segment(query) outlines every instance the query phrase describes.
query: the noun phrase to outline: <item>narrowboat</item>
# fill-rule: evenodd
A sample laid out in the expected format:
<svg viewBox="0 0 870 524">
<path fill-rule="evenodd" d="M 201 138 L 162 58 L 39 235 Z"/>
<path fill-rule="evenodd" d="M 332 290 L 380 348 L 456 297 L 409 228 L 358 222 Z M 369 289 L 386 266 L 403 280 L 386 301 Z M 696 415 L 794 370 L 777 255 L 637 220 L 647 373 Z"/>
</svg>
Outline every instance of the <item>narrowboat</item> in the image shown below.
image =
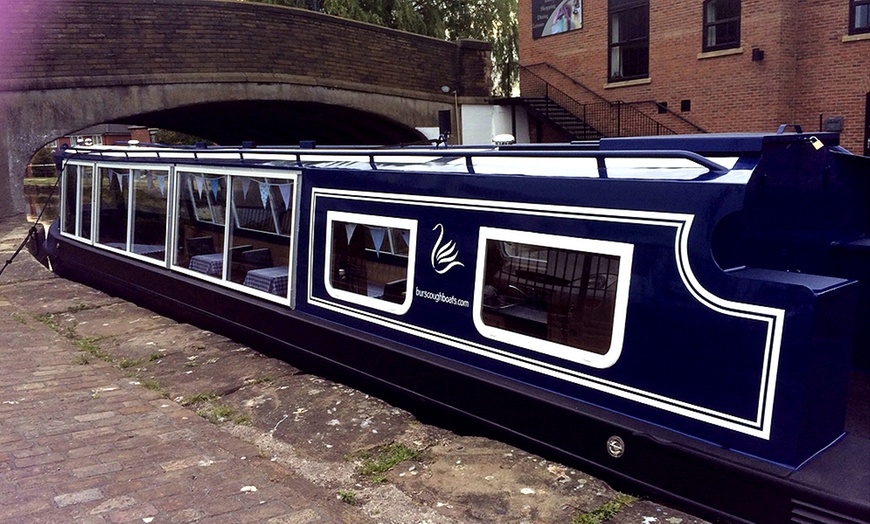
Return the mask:
<svg viewBox="0 0 870 524">
<path fill-rule="evenodd" d="M 870 159 L 843 150 L 835 133 L 806 133 L 783 126 L 776 133 L 722 134 L 602 139 L 592 143 L 474 147 L 280 147 L 166 146 L 146 144 L 70 148 L 58 153 L 63 208 L 45 243 L 56 273 L 253 344 L 295 363 L 308 362 L 358 377 L 416 402 L 476 421 L 627 489 L 668 500 L 708 518 L 739 522 L 869 522 L 870 514 Z"/>
</svg>

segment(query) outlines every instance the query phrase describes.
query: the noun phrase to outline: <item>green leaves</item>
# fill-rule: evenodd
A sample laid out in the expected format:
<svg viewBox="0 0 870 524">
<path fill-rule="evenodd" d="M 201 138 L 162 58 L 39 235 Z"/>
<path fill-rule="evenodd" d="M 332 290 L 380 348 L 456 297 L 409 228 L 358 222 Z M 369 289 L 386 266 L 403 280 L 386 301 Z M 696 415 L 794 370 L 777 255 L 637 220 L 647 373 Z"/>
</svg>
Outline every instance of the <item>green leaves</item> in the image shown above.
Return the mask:
<svg viewBox="0 0 870 524">
<path fill-rule="evenodd" d="M 452 40 L 473 39 L 489 42 L 492 48 L 494 96 L 509 96 L 518 81 L 519 62 L 518 53 L 517 0 L 255 0 L 265 3 L 317 10 L 327 14 L 437 38 Z"/>
</svg>

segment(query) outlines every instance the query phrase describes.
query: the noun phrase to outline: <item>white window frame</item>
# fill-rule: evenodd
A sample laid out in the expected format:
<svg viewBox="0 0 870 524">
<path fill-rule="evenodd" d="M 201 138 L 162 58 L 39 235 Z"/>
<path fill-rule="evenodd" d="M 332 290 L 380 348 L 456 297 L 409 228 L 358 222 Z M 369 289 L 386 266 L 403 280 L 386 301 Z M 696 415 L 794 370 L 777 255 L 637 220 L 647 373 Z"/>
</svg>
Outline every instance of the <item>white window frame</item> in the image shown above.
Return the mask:
<svg viewBox="0 0 870 524">
<path fill-rule="evenodd" d="M 223 243 L 221 247 L 223 259 L 227 260 L 230 240 L 229 227 L 237 227 L 235 223 L 231 223 L 232 213 L 232 178 L 237 177 L 289 180 L 293 185 L 290 237 L 275 234 L 289 243 L 288 262 L 288 276 L 287 295 L 275 295 L 236 283 L 227 279 L 228 267 L 225 263 L 220 278 L 195 271 L 177 264 L 175 248 L 167 258 L 171 270 L 267 300 L 295 307 L 294 297 L 296 270 L 296 247 L 298 238 L 298 220 L 301 195 L 299 188 L 301 170 L 277 170 L 223 167 L 211 167 L 192 165 L 177 165 L 174 170 L 174 179 L 173 184 L 174 192 L 171 204 L 172 220 L 170 246 L 177 246 L 180 194 L 186 189 L 181 187 L 182 174 L 194 175 L 205 174 L 220 176 L 227 176 L 227 197 L 228 203 L 225 207 Z M 268 234 L 270 233 L 238 227 L 243 230 Z"/>
<path fill-rule="evenodd" d="M 413 286 L 415 270 L 417 236 L 418 224 L 417 220 L 335 211 L 327 211 L 324 252 L 325 256 L 323 277 L 327 293 L 334 299 L 398 315 L 403 315 L 409 311 L 413 298 Z M 334 222 L 343 222 L 356 223 L 362 225 L 388 228 L 405 229 L 409 231 L 408 246 L 409 250 L 405 294 L 405 300 L 401 303 L 396 303 L 332 287 L 331 278 Z"/>
<path fill-rule="evenodd" d="M 96 247 L 129 256 L 138 260 L 165 267 L 169 267 L 170 252 L 168 247 L 172 245 L 170 241 L 170 223 L 174 221 L 171 215 L 173 208 L 171 200 L 173 196 L 172 188 L 172 171 L 171 166 L 164 164 L 140 164 L 132 163 L 96 162 L 94 176 L 94 194 L 92 202 L 93 207 L 92 226 L 92 244 Z M 132 176 L 128 178 L 127 186 L 128 190 L 127 201 L 127 222 L 125 248 L 121 249 L 98 242 L 97 234 L 99 230 L 99 223 L 100 217 L 99 208 L 101 201 L 101 184 L 98 183 L 100 170 L 104 168 L 109 169 L 121 169 L 131 171 L 161 171 L 166 173 L 167 178 L 166 191 L 166 221 L 164 235 L 164 261 L 133 252 L 131 248 L 133 236 L 135 205 L 135 196 L 132 187 Z"/>
<path fill-rule="evenodd" d="M 269 198 L 269 208 L 274 229 L 272 232 L 255 229 L 247 227 L 241 226 L 238 217 L 238 211 L 236 202 L 234 197 L 235 195 L 233 186 L 231 184 L 228 196 L 230 204 L 235 212 L 236 218 L 234 222 L 236 228 L 257 233 L 270 233 L 274 232 L 276 235 L 289 238 L 292 237 L 292 230 L 290 235 L 284 235 L 280 233 L 280 226 L 278 218 L 279 210 L 276 206 L 276 198 Z M 284 180 L 284 178 L 279 176 L 256 177 L 252 176 L 244 176 L 236 174 L 235 176 L 239 178 L 263 178 L 280 179 Z M 295 202 L 297 188 L 294 180 L 294 193 L 293 198 Z"/>
<path fill-rule="evenodd" d="M 481 227 L 479 231 L 473 306 L 473 319 L 475 326 L 481 335 L 489 339 L 583 365 L 601 369 L 614 365 L 620 357 L 623 348 L 634 245 L 625 243 L 487 227 Z M 610 347 L 605 353 L 601 354 L 492 326 L 485 324 L 482 317 L 483 305 L 483 293 L 485 274 L 486 243 L 491 240 L 519 243 L 551 248 L 576 251 L 597 255 L 618 256 L 619 262 Z"/>
<path fill-rule="evenodd" d="M 94 209 L 94 199 L 96 194 L 95 183 L 97 169 L 96 164 L 92 162 L 69 161 L 64 163 L 62 174 L 63 178 L 61 186 L 61 212 L 60 216 L 61 220 L 60 229 L 62 235 L 73 238 L 81 242 L 91 245 L 94 243 L 95 222 Z M 91 225 L 90 238 L 83 237 L 81 233 L 82 189 L 80 169 L 83 167 L 91 167 Z M 73 227 L 74 231 L 72 234 L 65 232 L 66 220 L 67 193 L 66 178 L 68 173 L 67 168 L 71 166 L 76 166 L 76 193 L 75 197 L 76 203 L 76 212 L 74 218 L 75 223 Z"/>
</svg>

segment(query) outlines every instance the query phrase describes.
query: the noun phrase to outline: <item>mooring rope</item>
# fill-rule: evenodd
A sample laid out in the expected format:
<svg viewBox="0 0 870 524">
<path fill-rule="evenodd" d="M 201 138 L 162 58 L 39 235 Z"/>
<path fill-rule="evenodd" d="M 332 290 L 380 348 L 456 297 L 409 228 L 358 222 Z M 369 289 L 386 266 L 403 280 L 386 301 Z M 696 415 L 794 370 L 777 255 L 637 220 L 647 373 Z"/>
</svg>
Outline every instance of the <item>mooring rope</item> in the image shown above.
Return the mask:
<svg viewBox="0 0 870 524">
<path fill-rule="evenodd" d="M 2 275 L 6 268 L 11 265 L 13 261 L 19 254 L 27 244 L 32 237 L 37 233 L 37 226 L 40 222 L 47 208 L 52 201 L 60 182 L 63 169 L 61 168 L 57 174 L 57 178 L 46 201 L 43 205 L 35 221 L 28 231 L 28 233 L 24 239 L 9 259 L 8 259 L 0 270 L 0 275 Z"/>
</svg>

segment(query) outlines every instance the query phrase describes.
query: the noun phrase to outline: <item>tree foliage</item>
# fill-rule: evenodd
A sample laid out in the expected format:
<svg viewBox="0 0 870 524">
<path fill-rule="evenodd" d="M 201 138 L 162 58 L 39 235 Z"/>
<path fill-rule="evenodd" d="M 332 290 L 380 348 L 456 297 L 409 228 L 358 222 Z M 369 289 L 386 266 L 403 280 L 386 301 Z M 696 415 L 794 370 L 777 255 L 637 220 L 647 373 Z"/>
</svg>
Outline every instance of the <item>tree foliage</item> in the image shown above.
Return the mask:
<svg viewBox="0 0 870 524">
<path fill-rule="evenodd" d="M 193 145 L 199 142 L 214 143 L 198 137 L 176 131 L 161 129 L 157 129 L 153 136 L 153 140 L 157 143 L 161 144 L 184 145 Z"/>
<path fill-rule="evenodd" d="M 341 17 L 438 38 L 451 40 L 474 39 L 490 42 L 492 49 L 494 95 L 509 96 L 518 80 L 518 55 L 517 0 L 254 0 L 265 3 L 310 9 Z"/>
</svg>

